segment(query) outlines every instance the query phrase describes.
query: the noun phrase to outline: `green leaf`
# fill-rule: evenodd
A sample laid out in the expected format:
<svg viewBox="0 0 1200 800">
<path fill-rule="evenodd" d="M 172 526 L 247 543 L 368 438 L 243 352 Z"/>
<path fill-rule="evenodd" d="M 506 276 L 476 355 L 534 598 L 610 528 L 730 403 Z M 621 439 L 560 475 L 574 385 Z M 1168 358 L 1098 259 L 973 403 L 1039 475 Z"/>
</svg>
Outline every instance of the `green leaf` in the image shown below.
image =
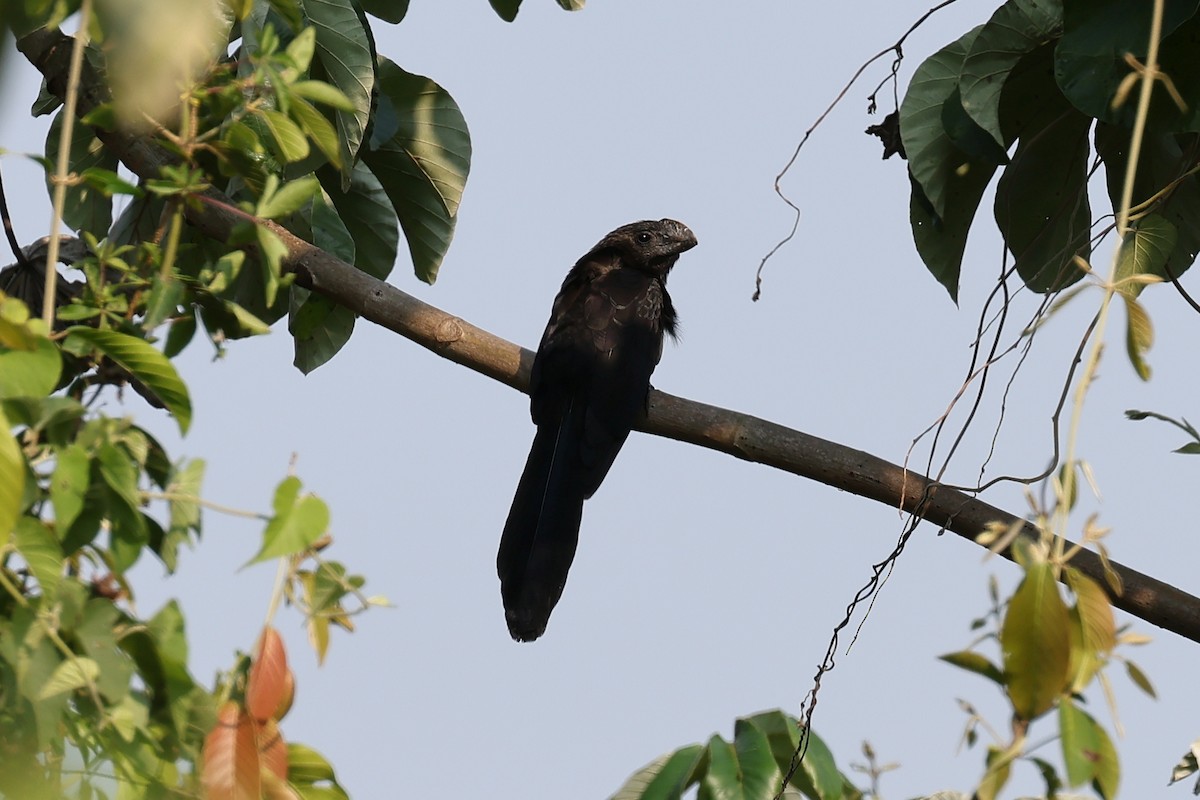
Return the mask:
<svg viewBox="0 0 1200 800">
<path fill-rule="evenodd" d="M 99 674 L 96 680 L 97 688 L 106 700 L 112 703 L 122 701 L 130 692 L 130 679 L 133 673 L 133 662 L 119 649 L 114 628 L 124 624 L 125 620 L 112 601 L 106 598 L 97 597 L 88 600 L 81 621 L 74 634 L 86 653 L 99 666 Z"/>
<path fill-rule="evenodd" d="M 104 444 L 98 451 L 97 458 L 101 474 L 105 482 L 126 505 L 128 510 L 136 512 L 140 505 L 140 499 L 137 485 L 139 474 L 138 467 L 124 450 L 114 445 Z"/>
<path fill-rule="evenodd" d="M 263 537 L 263 545 L 259 552 L 247 565 L 278 557 L 297 554 L 304 551 L 327 531 L 329 523 L 329 510 L 325 503 L 313 495 L 299 496 L 301 484 L 298 478 L 290 476 L 280 483 L 276 490 L 273 506 L 275 514 L 266 526 Z"/>
<path fill-rule="evenodd" d="M 693 744 L 662 756 L 635 772 L 609 800 L 678 800 L 687 789 L 698 781 L 707 763 L 707 750 L 703 745 Z"/>
<path fill-rule="evenodd" d="M 1142 144 L 1134 182 L 1132 201 L 1136 206 L 1156 196 L 1156 201 L 1145 219 L 1160 217 L 1172 225 L 1177 235 L 1169 257 L 1154 274 L 1164 277 L 1180 277 L 1193 264 L 1200 249 L 1200 227 L 1194 223 L 1200 216 L 1200 175 L 1186 174 L 1193 162 L 1191 154 L 1200 143 L 1200 134 L 1177 135 L 1147 130 Z M 1096 127 L 1095 142 L 1096 151 L 1104 161 L 1108 193 L 1114 209 L 1119 208 L 1127 170 L 1130 141 L 1130 131 L 1098 122 Z"/>
<path fill-rule="evenodd" d="M 291 289 L 289 317 L 289 330 L 294 338 L 295 354 L 294 365 L 304 373 L 309 373 L 332 358 L 350 338 L 356 319 L 354 313 L 324 296 L 293 285 Z M 315 245 L 349 262 L 355 261 L 355 242 L 340 217 L 323 197 L 317 197 L 312 204 L 312 240 Z"/>
<path fill-rule="evenodd" d="M 9 423 L 2 408 L 0 408 L 0 548 L 7 544 L 21 510 L 26 474 L 26 463 L 19 446 L 14 437 Z"/>
<path fill-rule="evenodd" d="M 13 530 L 16 549 L 26 562 L 37 581 L 43 596 L 50 599 L 54 596 L 62 576 L 63 562 L 63 555 L 58 541 L 46 525 L 33 517 L 25 516 L 19 518 Z"/>
<path fill-rule="evenodd" d="M 281 162 L 286 163 L 298 162 L 308 156 L 310 150 L 307 138 L 299 126 L 283 113 L 272 109 L 260 109 L 255 112 L 258 118 L 264 122 L 271 133 L 275 144 L 275 153 Z"/>
<path fill-rule="evenodd" d="M 962 106 L 968 115 L 1000 145 L 1007 149 L 1008 142 L 1001 127 L 1000 114 L 1000 97 L 1010 73 L 1027 53 L 1056 38 L 1061 33 L 1063 12 L 1061 0 L 1008 0 L 994 12 L 973 42 L 962 64 L 959 79 Z"/>
<path fill-rule="evenodd" d="M 55 468 L 50 481 L 50 498 L 54 509 L 56 529 L 64 534 L 79 515 L 83 508 L 87 491 L 90 484 L 90 459 L 86 451 L 76 443 L 58 451 Z"/>
<path fill-rule="evenodd" d="M 557 0 L 558 4 L 565 10 L 572 11 L 580 10 L 584 8 L 586 0 Z"/>
<path fill-rule="evenodd" d="M 1116 109 L 1111 105 L 1122 80 L 1132 72 L 1125 60 L 1127 52 L 1144 64 L 1150 37 L 1151 12 L 1140 0 L 1107 0 L 1101 3 L 1073 2 L 1065 4 L 1064 35 L 1056 48 L 1055 69 L 1059 85 L 1075 107 L 1091 117 L 1130 129 L 1136 113 L 1136 91 Z M 1165 4 L 1158 67 L 1160 71 L 1170 76 L 1184 98 L 1200 97 L 1200 72 L 1195 69 L 1195 44 L 1200 34 L 1200 21 L 1195 0 L 1167 0 Z M 1147 120 L 1147 129 L 1158 132 L 1200 129 L 1200 110 L 1194 102 L 1181 111 L 1159 83 L 1154 90 Z"/>
<path fill-rule="evenodd" d="M 921 186 L 937 217 L 944 218 L 948 207 L 947 192 L 960 168 L 967 160 L 947 136 L 943 122 L 943 105 L 958 90 L 958 74 L 963 62 L 982 26 L 970 31 L 925 60 L 914 72 L 900 109 L 902 138 L 908 158 L 910 173 Z"/>
<path fill-rule="evenodd" d="M 73 230 L 91 232 L 99 236 L 108 230 L 112 223 L 112 202 L 111 195 L 97 189 L 88 182 L 66 186 L 63 220 Z M 77 175 L 93 168 L 101 168 L 114 173 L 118 166 L 118 160 L 115 152 L 108 149 L 94 136 L 89 128 L 76 123 L 73 127 L 69 153 L 69 170 Z M 45 148 L 46 157 L 50 164 L 57 164 L 62 128 L 62 110 L 54 118 L 47 136 Z M 53 199 L 53 186 L 48 180 L 55 170 L 52 166 L 47 173 L 47 187 Z"/>
<path fill-rule="evenodd" d="M 330 163 L 339 168 L 345 163 L 345 157 L 342 152 L 339 138 L 333 126 L 326 117 L 307 101 L 300 98 L 293 98 L 291 105 L 290 112 L 301 128 L 317 146 L 320 151 Z"/>
<path fill-rule="evenodd" d="M 1020 133 L 1020 141 L 1010 164 L 1004 170 L 996 187 L 995 218 L 1007 246 L 1014 256 L 1017 272 L 1028 287 L 1037 292 L 1056 291 L 1081 279 L 1085 273 L 1076 266 L 1073 256 L 1090 257 L 1090 235 L 1091 213 L 1086 187 L 1090 155 L 1088 136 L 1091 120 L 1070 108 L 1065 99 L 1052 90 L 1040 96 L 1041 105 L 1050 109 L 1045 116 L 1025 126 Z"/>
<path fill-rule="evenodd" d="M 1068 671 L 1070 651 L 1070 622 L 1068 613 L 1057 587 L 1052 566 L 1044 561 L 1029 564 L 1027 573 L 1011 599 L 1002 624 L 1000 635 L 1008 693 L 1016 715 L 1025 720 L 1032 720 L 1049 710 L 1068 686 Z"/>
<path fill-rule="evenodd" d="M 321 187 L 316 177 L 310 175 L 286 183 L 276 191 L 265 192 L 256 209 L 256 216 L 268 219 L 280 218 L 297 212 L 319 194 Z M 269 189 L 274 189 L 274 183 L 268 182 Z"/>
<path fill-rule="evenodd" d="M 326 363 L 342 348 L 352 335 L 356 317 L 353 312 L 322 295 L 312 293 L 297 286 L 293 286 L 289 328 L 294 338 L 294 364 L 302 373 L 307 374 Z"/>
<path fill-rule="evenodd" d="M 1001 686 L 1004 686 L 1004 676 L 1000 669 L 987 658 L 976 651 L 960 651 L 939 656 L 939 659 L 965 670 L 978 674 L 991 680 Z"/>
<path fill-rule="evenodd" d="M 1122 242 L 1114 278 L 1119 292 L 1127 298 L 1136 298 L 1145 287 L 1145 283 L 1137 280 L 1138 276 L 1163 277 L 1165 265 L 1174 252 L 1177 238 L 1177 229 L 1170 221 L 1156 214 L 1150 214 L 1138 220 L 1128 232 Z"/>
<path fill-rule="evenodd" d="M 259 250 L 259 260 L 263 285 L 263 295 L 265 304 L 269 308 L 275 304 L 282 274 L 282 263 L 287 254 L 287 248 L 279 237 L 265 225 L 260 224 L 255 226 L 255 235 Z"/>
<path fill-rule="evenodd" d="M 724 798 L 741 798 L 739 779 L 740 772 L 736 752 L 733 746 L 714 733 L 708 742 L 709 766 L 700 784 L 697 800 L 724 800 Z"/>
<path fill-rule="evenodd" d="M 451 241 L 458 210 L 470 165 L 471 145 L 465 119 L 449 94 L 430 79 L 407 72 L 380 56 L 378 67 L 380 101 L 370 149 L 362 157 L 380 182 L 392 203 L 406 236 L 417 277 L 432 284 Z"/>
<path fill-rule="evenodd" d="M 318 103 L 341 111 L 353 111 L 355 108 L 354 104 L 344 92 L 328 83 L 316 80 L 304 80 L 292 84 L 289 88 L 294 98 L 301 97 L 313 103 Z"/>
<path fill-rule="evenodd" d="M 323 800 L 348 800 L 348 795 L 337 782 L 335 772 L 327 760 L 316 751 L 302 744 L 290 743 L 287 745 L 288 763 L 288 781 L 294 787 L 300 790 L 301 794 L 306 800 L 311 797 L 319 797 Z M 319 788 L 329 794 L 313 795 L 306 792 L 315 784 L 323 784 Z"/>
<path fill-rule="evenodd" d="M 489 0 L 492 7 L 501 18 L 507 22 L 511 22 L 515 20 L 521 4 L 521 0 Z"/>
<path fill-rule="evenodd" d="M 1030 758 L 1030 760 L 1038 769 L 1041 774 L 1046 787 L 1045 797 L 1053 799 L 1062 788 L 1062 782 L 1055 767 L 1045 760 L 1038 758 Z"/>
<path fill-rule="evenodd" d="M 1141 689 L 1146 694 L 1153 699 L 1157 699 L 1157 695 L 1148 677 L 1133 661 L 1126 660 L 1125 663 L 1127 673 L 1131 681 Z"/>
<path fill-rule="evenodd" d="M 165 356 L 144 340 L 114 331 L 75 326 L 67 329 L 66 347 L 74 346 L 83 350 L 96 349 L 129 372 L 146 386 L 174 416 L 183 434 L 187 432 L 191 419 L 192 411 L 187 388 L 171 363 Z"/>
<path fill-rule="evenodd" d="M 0 344 L 0 399 L 24 397 L 39 398 L 50 394 L 56 387 L 61 374 L 62 364 L 59 348 L 51 341 L 43 336 L 29 336 L 30 349 L 8 349 Z"/>
<path fill-rule="evenodd" d="M 822 739 L 810 730 L 805 758 L 791 780 L 790 785 L 810 797 L 823 798 L 842 798 L 844 778 L 838 769 L 832 753 Z M 763 731 L 769 741 L 773 756 L 782 775 L 787 773 L 800 742 L 799 724 L 795 718 L 778 710 L 773 710 L 749 716 L 744 719 Z"/>
<path fill-rule="evenodd" d="M 152 330 L 164 321 L 177 315 L 185 294 L 185 288 L 182 282 L 170 275 L 165 280 L 160 274 L 153 277 L 151 290 L 147 299 L 144 318 L 142 323 L 145 330 Z"/>
<path fill-rule="evenodd" d="M 1066 766 L 1068 785 L 1074 787 L 1090 782 L 1104 800 L 1111 800 L 1115 797 L 1120 774 L 1116 751 L 1106 731 L 1090 716 L 1069 699 L 1064 699 L 1059 708 L 1059 724 L 1064 762 Z"/>
<path fill-rule="evenodd" d="M 383 187 L 367 165 L 360 162 L 353 168 L 349 190 L 342 191 L 337 173 L 327 167 L 318 171 L 318 175 L 354 245 L 354 264 L 360 270 L 382 280 L 390 274 L 396 260 L 399 237 L 397 215 Z"/>
<path fill-rule="evenodd" d="M 989 746 L 985 762 L 988 769 L 976 791 L 975 796 L 978 800 L 995 800 L 1007 782 L 1011 773 L 1012 756 L 1001 748 L 994 746 Z"/>
<path fill-rule="evenodd" d="M 402 21 L 407 13 L 409 6 L 409 0 L 361 0 L 361 6 L 365 12 L 391 23 L 398 23 Z"/>
<path fill-rule="evenodd" d="M 783 773 L 774 758 L 768 739 L 764 732 L 749 720 L 742 718 L 735 723 L 735 731 L 734 744 L 740 771 L 741 795 L 747 798 L 773 798 L 782 781 Z"/>
<path fill-rule="evenodd" d="M 163 352 L 166 357 L 170 359 L 180 354 L 192 340 L 197 329 L 197 323 L 195 310 L 189 307 L 186 315 L 174 320 L 168 330 Z"/>
<path fill-rule="evenodd" d="M 352 108 L 337 111 L 335 116 L 341 147 L 341 156 L 330 160 L 340 167 L 344 184 L 348 186 L 351 169 L 358 158 L 367 133 L 376 81 L 375 55 L 374 47 L 365 18 L 360 17 L 351 0 L 305 0 L 304 9 L 308 20 L 315 26 L 317 55 L 320 65 L 329 82 L 349 99 Z"/>
<path fill-rule="evenodd" d="M 99 675 L 99 666 L 93 659 L 75 656 L 61 662 L 39 692 L 38 699 L 47 699 L 56 695 L 73 691 L 82 688 L 95 681 Z"/>
<path fill-rule="evenodd" d="M 911 80 L 901 108 L 901 132 L 908 157 L 911 183 L 910 218 L 914 241 L 925 265 L 956 302 L 962 258 L 969 230 L 983 193 L 995 169 L 994 162 L 970 157 L 957 146 L 944 126 L 945 104 L 957 97 L 958 71 L 978 32 L 977 27 L 929 58 L 918 67 Z"/>
</svg>

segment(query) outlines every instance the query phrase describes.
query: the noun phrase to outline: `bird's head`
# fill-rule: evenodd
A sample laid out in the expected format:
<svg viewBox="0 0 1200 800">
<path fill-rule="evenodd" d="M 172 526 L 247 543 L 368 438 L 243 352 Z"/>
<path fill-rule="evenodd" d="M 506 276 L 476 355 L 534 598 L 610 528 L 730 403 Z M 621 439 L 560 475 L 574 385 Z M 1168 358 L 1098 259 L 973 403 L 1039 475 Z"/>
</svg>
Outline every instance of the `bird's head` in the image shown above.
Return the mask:
<svg viewBox="0 0 1200 800">
<path fill-rule="evenodd" d="M 619 266 L 641 270 L 664 276 L 675 263 L 680 254 L 696 246 L 698 240 L 686 225 L 671 219 L 641 221 L 621 226 L 608 234 L 581 260 L 600 259 L 607 256 L 619 259 Z"/>
</svg>

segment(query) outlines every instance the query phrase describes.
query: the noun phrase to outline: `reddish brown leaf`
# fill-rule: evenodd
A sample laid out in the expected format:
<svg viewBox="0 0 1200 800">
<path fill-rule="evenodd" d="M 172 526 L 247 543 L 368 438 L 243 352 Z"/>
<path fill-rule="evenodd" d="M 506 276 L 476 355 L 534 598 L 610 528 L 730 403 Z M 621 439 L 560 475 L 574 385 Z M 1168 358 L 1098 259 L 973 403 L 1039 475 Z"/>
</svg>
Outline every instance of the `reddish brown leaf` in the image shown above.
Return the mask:
<svg viewBox="0 0 1200 800">
<path fill-rule="evenodd" d="M 263 631 L 255 659 L 250 669 L 245 697 L 246 707 L 252 717 L 260 722 L 272 719 L 288 694 L 291 681 L 290 671 L 287 664 L 286 652 L 281 638 L 275 628 L 267 626 Z"/>
<path fill-rule="evenodd" d="M 216 725 L 206 738 L 203 750 L 203 765 L 201 778 L 207 800 L 259 800 L 261 792 L 259 752 L 254 721 L 234 702 L 224 703 L 218 712 Z"/>
</svg>

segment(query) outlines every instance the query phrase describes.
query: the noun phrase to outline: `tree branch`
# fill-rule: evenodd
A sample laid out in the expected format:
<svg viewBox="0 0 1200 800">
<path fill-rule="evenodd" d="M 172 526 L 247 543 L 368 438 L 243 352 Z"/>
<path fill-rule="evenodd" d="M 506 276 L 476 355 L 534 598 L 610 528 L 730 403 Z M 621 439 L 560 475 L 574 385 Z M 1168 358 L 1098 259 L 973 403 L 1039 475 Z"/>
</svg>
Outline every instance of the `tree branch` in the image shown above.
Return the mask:
<svg viewBox="0 0 1200 800">
<path fill-rule="evenodd" d="M 1021 520 L 1010 513 L 872 455 L 752 416 L 652 390 L 647 415 L 638 430 L 701 446 L 798 475 L 907 511 L 974 542 L 992 521 L 1008 525 Z M 284 268 L 296 274 L 296 284 L 325 295 L 364 318 L 401 335 L 439 355 L 526 393 L 533 353 L 417 299 L 302 240 L 275 223 L 265 222 L 288 248 Z M 1106 588 L 1114 605 L 1150 623 L 1200 643 L 1200 599 L 1113 561 L 1109 563 L 1125 585 L 1119 597 L 1108 587 L 1100 558 L 1086 549 L 1073 557 L 1071 564 Z M 63 97 L 72 40 L 57 30 L 38 30 L 18 40 L 18 48 L 45 77 L 50 91 Z M 157 178 L 162 167 L 176 162 L 173 156 L 147 138 L 124 133 L 96 130 L 96 134 L 133 173 L 145 178 Z M 210 189 L 205 202 L 186 204 L 187 221 L 213 239 L 225 240 L 244 217 L 232 209 L 232 200 Z M 85 64 L 77 111 L 83 115 L 108 97 L 104 82 Z M 1025 533 L 1034 538 L 1038 532 L 1026 522 Z"/>
</svg>

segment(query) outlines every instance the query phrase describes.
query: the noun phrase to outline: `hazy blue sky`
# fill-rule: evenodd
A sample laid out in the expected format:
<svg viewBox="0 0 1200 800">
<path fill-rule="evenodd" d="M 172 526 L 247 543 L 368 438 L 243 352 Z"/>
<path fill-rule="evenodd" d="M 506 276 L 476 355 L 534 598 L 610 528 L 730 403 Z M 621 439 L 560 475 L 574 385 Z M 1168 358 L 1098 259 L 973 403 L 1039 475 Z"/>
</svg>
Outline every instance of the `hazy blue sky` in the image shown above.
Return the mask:
<svg viewBox="0 0 1200 800">
<path fill-rule="evenodd" d="M 337 557 L 396 605 L 361 617 L 353 637 L 336 633 L 326 667 L 317 669 L 296 613 L 279 617 L 297 673 L 297 700 L 283 733 L 325 753 L 354 797 L 606 798 L 634 770 L 667 750 L 731 730 L 734 717 L 773 707 L 795 713 L 844 607 L 902 529 L 896 511 L 827 487 L 680 443 L 634 434 L 584 516 L 578 560 L 544 639 L 521 646 L 508 640 L 494 568 L 495 547 L 533 432 L 525 397 L 364 322 L 336 360 L 306 378 L 293 369 L 286 331 L 234 345 L 220 363 L 198 342 L 180 362 L 197 410 L 192 433 L 181 443 L 161 413 L 111 399 L 108 413 L 134 413 L 177 454 L 208 459 L 207 498 L 234 506 L 265 510 L 293 452 L 304 484 L 331 504 Z M 791 226 L 791 214 L 770 189 L 796 142 L 862 60 L 893 42 L 928 3 L 597 3 L 570 15 L 548 0 L 528 0 L 515 24 L 504 25 L 482 0 L 416 0 L 404 24 L 375 26 L 379 50 L 407 69 L 434 77 L 454 95 L 470 125 L 475 153 L 454 242 L 435 288 L 417 282 L 404 255 L 390 280 L 404 290 L 526 347 L 536 345 L 565 270 L 606 231 L 631 220 L 672 216 L 693 228 L 701 245 L 683 256 L 669 284 L 682 320 L 682 344 L 668 348 L 653 383 L 675 394 L 738 409 L 900 462 L 913 438 L 947 408 L 966 371 L 979 307 L 1001 266 L 987 199 L 968 253 L 959 309 L 925 271 L 910 243 L 905 167 L 866 136 L 865 94 L 887 73 L 883 59 L 810 141 L 784 185 L 804 213 L 796 239 L 769 264 L 762 301 L 750 302 L 757 261 Z M 826 680 L 815 725 L 845 768 L 867 738 L 884 760 L 903 764 L 882 783 L 888 798 L 970 787 L 983 770 L 981 749 L 959 753 L 963 697 L 1005 730 L 1005 707 L 992 685 L 935 660 L 970 643 L 969 622 L 986 611 L 989 573 L 1011 592 L 1021 573 L 969 543 L 925 525 L 912 540 L 853 649 Z M 1085 498 L 1071 529 L 1098 510 L 1116 560 L 1194 591 L 1197 460 L 1168 452 L 1183 442 L 1168 427 L 1123 420 L 1125 407 L 1196 417 L 1195 317 L 1167 287 L 1144 295 L 1158 332 L 1152 383 L 1140 383 L 1124 358 L 1120 314 L 1083 422 L 1081 455 L 1093 465 L 1105 501 Z M 205 682 L 254 642 L 272 585 L 273 564 L 238 570 L 258 549 L 259 526 L 207 512 L 203 546 L 183 556 L 178 576 L 163 581 L 157 562 L 139 567 L 139 609 L 146 614 L 176 596 L 187 614 L 194 673 Z M 1124 798 L 1186 797 L 1186 788 L 1164 789 L 1171 767 L 1197 734 L 1196 645 L 1136 622 L 1155 642 L 1133 653 L 1162 696 L 1146 700 L 1117 668 L 1111 673 L 1128 739 L 1119 743 Z M 1049 419 L 1068 365 L 1100 293 L 1087 293 L 1046 326 L 1012 390 L 991 474 L 1037 474 L 1052 451 Z M 46 121 L 26 117 L 38 85 L 33 69 L 11 53 L 4 66 L 0 145 L 16 151 L 40 150 Z M 38 170 L 11 154 L 3 164 L 18 235 L 27 242 L 47 232 L 49 207 Z M 990 14 L 992 3 L 956 4 L 908 40 L 901 81 L 929 54 Z M 973 483 L 992 436 L 1002 377 L 947 479 Z M 1019 488 L 997 486 L 985 499 L 1020 514 L 1027 508 Z M 1022 790 L 1037 791 L 1034 767 L 1021 765 Z M 1027 319 L 1036 299 L 1019 296 L 1014 318 Z M 1111 725 L 1099 693 L 1088 707 Z"/>
</svg>

